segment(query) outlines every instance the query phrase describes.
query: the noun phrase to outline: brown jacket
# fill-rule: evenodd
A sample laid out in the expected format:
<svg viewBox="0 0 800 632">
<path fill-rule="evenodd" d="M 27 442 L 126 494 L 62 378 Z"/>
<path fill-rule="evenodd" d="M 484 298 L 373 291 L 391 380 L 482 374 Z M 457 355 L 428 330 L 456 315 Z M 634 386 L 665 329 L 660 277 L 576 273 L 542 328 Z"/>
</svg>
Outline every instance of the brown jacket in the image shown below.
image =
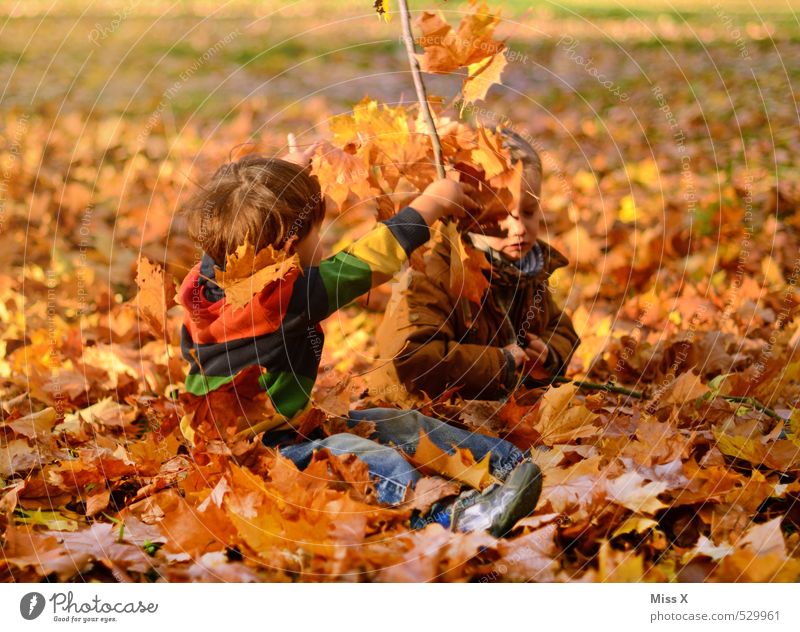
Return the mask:
<svg viewBox="0 0 800 632">
<path fill-rule="evenodd" d="M 524 341 L 524 332 L 536 334 L 548 345 L 550 351 L 545 368 L 552 376 L 563 373 L 580 341 L 569 317 L 556 305 L 548 288 L 548 278 L 554 270 L 569 263 L 565 256 L 542 240 L 538 240 L 543 256 L 543 268 L 539 273 L 529 277 L 521 276 L 506 265 L 493 265 L 491 273 L 486 271 L 490 284 L 479 306 L 460 296 L 451 295 L 449 288 L 450 250 L 444 242 L 435 243 L 427 263 L 426 274 L 411 268 L 396 287 L 377 334 L 381 365 L 371 379 L 371 394 L 380 399 L 399 401 L 407 398 L 405 391 L 435 397 L 451 386 L 461 386 L 459 394 L 468 399 L 492 399 L 500 397 L 513 389 L 519 379 L 511 358 L 501 348 L 516 341 Z"/>
</svg>

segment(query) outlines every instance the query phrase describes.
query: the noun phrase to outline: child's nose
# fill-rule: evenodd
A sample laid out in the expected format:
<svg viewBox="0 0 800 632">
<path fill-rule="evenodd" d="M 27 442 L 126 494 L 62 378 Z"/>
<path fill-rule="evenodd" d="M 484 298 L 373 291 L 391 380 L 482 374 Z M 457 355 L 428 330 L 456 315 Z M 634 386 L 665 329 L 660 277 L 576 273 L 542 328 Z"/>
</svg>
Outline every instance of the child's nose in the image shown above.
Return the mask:
<svg viewBox="0 0 800 632">
<path fill-rule="evenodd" d="M 509 236 L 516 237 L 524 236 L 527 232 L 525 226 L 519 219 L 509 216 L 508 221 L 508 232 Z"/>
</svg>

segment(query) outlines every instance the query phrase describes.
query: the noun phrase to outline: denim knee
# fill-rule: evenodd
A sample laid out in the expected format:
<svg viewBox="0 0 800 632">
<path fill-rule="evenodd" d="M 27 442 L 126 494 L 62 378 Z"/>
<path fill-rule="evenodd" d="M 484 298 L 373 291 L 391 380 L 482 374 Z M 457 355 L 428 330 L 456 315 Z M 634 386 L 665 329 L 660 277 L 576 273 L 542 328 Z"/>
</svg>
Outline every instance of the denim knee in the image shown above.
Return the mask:
<svg viewBox="0 0 800 632">
<path fill-rule="evenodd" d="M 376 481 L 376 490 L 379 502 L 386 504 L 399 504 L 404 498 L 407 487 L 416 483 L 420 476 L 413 466 L 395 449 L 356 435 L 345 433 L 340 433 L 323 439 L 285 448 L 282 453 L 289 458 L 306 455 L 299 448 L 303 448 L 308 452 L 308 461 L 314 449 L 328 448 L 334 455 L 354 454 L 367 464 L 370 475 Z M 296 452 L 290 452 L 293 447 Z"/>
</svg>

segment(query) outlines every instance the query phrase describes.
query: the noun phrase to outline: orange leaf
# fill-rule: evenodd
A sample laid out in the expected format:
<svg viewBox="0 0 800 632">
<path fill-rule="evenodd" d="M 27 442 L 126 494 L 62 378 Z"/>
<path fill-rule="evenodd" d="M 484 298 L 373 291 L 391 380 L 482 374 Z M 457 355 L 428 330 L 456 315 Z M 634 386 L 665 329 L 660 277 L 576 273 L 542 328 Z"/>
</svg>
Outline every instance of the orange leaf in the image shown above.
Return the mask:
<svg viewBox="0 0 800 632">
<path fill-rule="evenodd" d="M 449 242 L 451 248 L 450 265 L 450 289 L 454 296 L 464 296 L 469 300 L 479 305 L 482 297 L 489 286 L 489 281 L 484 275 L 482 270 L 492 268 L 482 252 L 464 243 L 457 229 L 457 224 L 449 223 L 445 226 L 444 233 Z"/>
<path fill-rule="evenodd" d="M 480 462 L 476 462 L 470 451 L 466 449 L 455 448 L 452 454 L 443 451 L 430 440 L 427 435 L 421 432 L 416 452 L 408 457 L 418 467 L 433 471 L 448 478 L 458 480 L 478 489 L 482 489 L 493 483 L 498 481 L 489 471 L 490 454 L 486 455 Z"/>
<path fill-rule="evenodd" d="M 135 304 L 140 317 L 157 337 L 162 338 L 166 337 L 166 312 L 175 302 L 175 285 L 171 276 L 159 265 L 140 255 L 138 262 L 136 281 L 139 291 L 136 298 Z"/>
</svg>

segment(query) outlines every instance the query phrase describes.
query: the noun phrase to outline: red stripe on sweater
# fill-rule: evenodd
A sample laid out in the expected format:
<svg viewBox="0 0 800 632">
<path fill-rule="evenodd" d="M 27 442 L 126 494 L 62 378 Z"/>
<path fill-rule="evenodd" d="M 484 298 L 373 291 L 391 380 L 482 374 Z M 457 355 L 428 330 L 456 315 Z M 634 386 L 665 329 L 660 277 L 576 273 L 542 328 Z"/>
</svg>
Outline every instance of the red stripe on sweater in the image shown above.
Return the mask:
<svg viewBox="0 0 800 632">
<path fill-rule="evenodd" d="M 231 340 L 263 335 L 277 330 L 285 315 L 299 269 L 291 270 L 283 279 L 268 284 L 243 307 L 234 310 L 227 302 L 225 297 L 213 303 L 205 298 L 202 285 L 198 284 L 200 263 L 197 263 L 189 272 L 183 281 L 178 293 L 178 301 L 185 309 L 184 322 L 194 342 L 198 344 L 221 343 Z"/>
</svg>

